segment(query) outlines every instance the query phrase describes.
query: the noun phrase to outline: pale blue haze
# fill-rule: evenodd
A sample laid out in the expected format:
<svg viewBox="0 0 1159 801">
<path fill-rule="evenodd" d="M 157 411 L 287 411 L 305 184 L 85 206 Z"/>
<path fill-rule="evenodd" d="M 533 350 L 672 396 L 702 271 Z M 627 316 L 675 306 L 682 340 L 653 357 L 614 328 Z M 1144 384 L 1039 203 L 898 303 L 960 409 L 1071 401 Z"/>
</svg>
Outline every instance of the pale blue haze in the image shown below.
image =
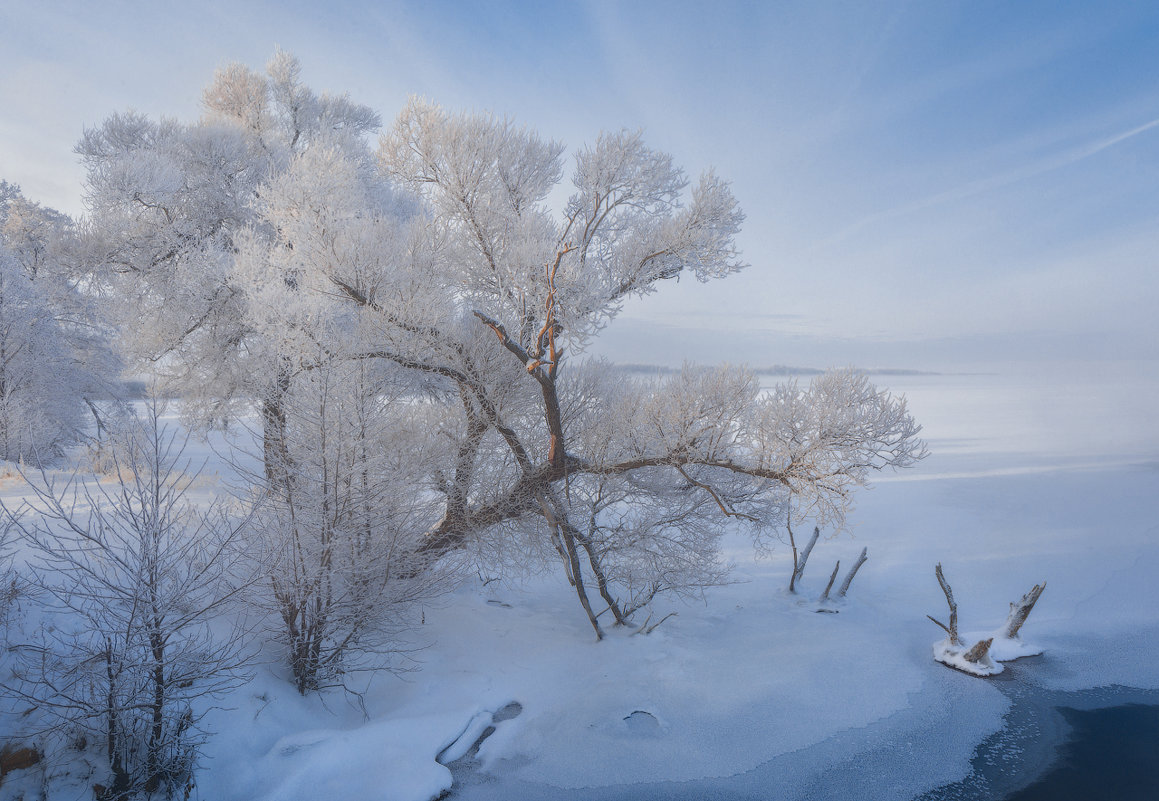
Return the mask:
<svg viewBox="0 0 1159 801">
<path fill-rule="evenodd" d="M 907 3 L 332 3 L 197 2 L 169 9 L 160 4 L 6 1 L 0 9 L 0 175 L 21 185 L 28 196 L 76 214 L 83 211 L 80 168 L 70 150 L 84 129 L 129 106 L 152 115 L 197 116 L 200 91 L 217 67 L 233 59 L 260 67 L 279 45 L 300 57 L 308 84 L 350 94 L 391 119 L 411 92 L 453 107 L 497 111 L 576 147 L 608 128 L 643 127 L 651 144 L 669 151 L 694 175 L 710 165 L 730 180 L 749 218 L 740 242 L 751 270 L 706 289 L 687 281 L 628 309 L 597 347 L 620 361 L 705 361 L 919 367 L 1007 358 L 1159 358 L 1159 276 L 1159 3 Z"/>
</svg>

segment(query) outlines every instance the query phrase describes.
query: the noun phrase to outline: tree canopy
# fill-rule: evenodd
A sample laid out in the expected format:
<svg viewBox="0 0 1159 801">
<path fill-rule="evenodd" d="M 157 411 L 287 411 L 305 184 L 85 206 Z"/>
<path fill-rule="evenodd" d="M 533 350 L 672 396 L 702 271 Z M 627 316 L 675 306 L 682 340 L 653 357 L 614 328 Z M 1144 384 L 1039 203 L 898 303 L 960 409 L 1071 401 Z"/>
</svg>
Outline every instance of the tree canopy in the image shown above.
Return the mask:
<svg viewBox="0 0 1159 801">
<path fill-rule="evenodd" d="M 269 492 L 285 496 L 295 467 L 295 393 L 317 391 L 316 372 L 337 364 L 366 363 L 382 397 L 392 397 L 392 424 L 419 438 L 376 433 L 362 444 L 384 450 L 406 447 L 429 525 L 414 547 L 433 557 L 464 550 L 492 563 L 559 557 L 597 634 L 600 604 L 621 624 L 660 591 L 691 591 L 721 578 L 717 541 L 726 520 L 764 537 L 793 514 L 840 526 L 854 490 L 879 469 L 912 465 L 925 451 L 904 400 L 879 391 L 855 371 L 832 371 L 804 388 L 792 382 L 767 393 L 744 367 L 693 367 L 657 380 L 631 380 L 584 351 L 630 297 L 647 296 L 667 279 L 720 279 L 744 268 L 734 240 L 745 218 L 726 182 L 709 170 L 694 181 L 635 131 L 608 132 L 567 159 L 562 145 L 495 115 L 453 112 L 413 98 L 373 147 L 379 116 L 343 96 L 318 95 L 302 84 L 297 60 L 279 52 L 263 74 L 238 65 L 221 70 L 204 95 L 204 117 L 191 125 L 121 113 L 86 134 L 79 148 L 88 166 L 92 236 L 106 282 L 134 302 L 136 352 L 171 377 L 173 385 L 216 415 L 254 400 L 259 405 Z M 567 172 L 573 191 L 561 210 L 548 200 Z"/>
</svg>

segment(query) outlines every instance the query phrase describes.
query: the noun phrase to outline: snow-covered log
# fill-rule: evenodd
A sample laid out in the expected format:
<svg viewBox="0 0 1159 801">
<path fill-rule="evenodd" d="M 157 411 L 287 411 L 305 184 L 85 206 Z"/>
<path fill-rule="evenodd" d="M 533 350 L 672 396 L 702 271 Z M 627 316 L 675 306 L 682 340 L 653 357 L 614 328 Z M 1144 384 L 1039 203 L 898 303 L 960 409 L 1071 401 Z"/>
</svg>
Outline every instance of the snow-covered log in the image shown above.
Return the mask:
<svg viewBox="0 0 1159 801">
<path fill-rule="evenodd" d="M 1002 672 L 1003 666 L 992 658 L 989 652 L 992 639 L 981 640 L 968 649 L 963 644 L 953 645 L 948 638 L 933 645 L 933 653 L 935 661 L 972 675 L 986 677 Z"/>
<path fill-rule="evenodd" d="M 966 661 L 975 664 L 980 663 L 988 657 L 991 646 L 993 642 L 993 637 L 977 641 L 963 656 Z"/>
</svg>

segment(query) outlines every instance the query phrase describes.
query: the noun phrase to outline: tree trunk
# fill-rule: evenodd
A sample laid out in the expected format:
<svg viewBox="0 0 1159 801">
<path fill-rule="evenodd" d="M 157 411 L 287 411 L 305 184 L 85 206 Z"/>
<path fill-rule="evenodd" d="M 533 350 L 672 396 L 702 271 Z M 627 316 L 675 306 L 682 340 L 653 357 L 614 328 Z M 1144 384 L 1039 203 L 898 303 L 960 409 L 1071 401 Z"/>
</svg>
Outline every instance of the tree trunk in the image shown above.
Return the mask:
<svg viewBox="0 0 1159 801">
<path fill-rule="evenodd" d="M 147 780 L 145 786 L 146 791 L 151 793 L 160 786 L 161 780 L 160 770 L 162 763 L 162 752 L 164 741 L 164 710 L 166 697 L 164 640 L 156 623 L 149 636 L 153 660 L 152 681 L 153 689 L 151 729 L 147 746 L 146 763 Z"/>
<path fill-rule="evenodd" d="M 582 575 L 582 567 L 576 546 L 576 539 L 569 530 L 570 526 L 566 524 L 551 506 L 548 499 L 540 495 L 538 502 L 542 512 L 549 526 L 553 528 L 566 550 L 566 565 L 569 569 L 577 596 L 599 640 L 604 639 L 604 634 L 591 607 Z"/>
<path fill-rule="evenodd" d="M 291 378 L 289 364 L 283 363 L 280 367 L 274 384 L 262 402 L 260 409 L 263 427 L 263 459 L 266 476 L 270 490 L 285 491 L 289 480 L 290 458 L 287 442 L 287 419 L 284 400 L 290 388 Z"/>
<path fill-rule="evenodd" d="M 796 582 L 800 581 L 803 575 L 809 556 L 819 537 L 819 527 L 815 526 L 814 531 L 808 543 L 802 551 L 799 560 L 792 533 L 791 528 L 789 530 L 791 544 L 793 548 L 794 562 L 794 567 L 790 582 L 790 592 L 796 592 L 795 588 Z"/>
<path fill-rule="evenodd" d="M 867 560 L 867 548 L 864 548 L 854 566 L 850 570 L 843 581 L 838 593 L 838 597 L 845 597 L 857 572 L 860 568 Z"/>
<path fill-rule="evenodd" d="M 113 646 L 111 640 L 106 639 L 105 658 L 106 675 L 108 683 L 105 714 L 106 718 L 106 744 L 109 767 L 113 777 L 112 787 L 105 792 L 105 797 L 118 799 L 125 798 L 132 786 L 132 780 L 124 765 L 122 749 L 124 744 L 121 722 L 122 711 L 117 696 L 120 665 L 115 664 Z"/>
<path fill-rule="evenodd" d="M 838 561 L 835 566 L 827 585 L 819 600 L 824 601 L 828 600 L 830 591 L 834 583 L 840 567 L 840 561 Z"/>
<path fill-rule="evenodd" d="M 579 600 L 599 640 L 604 639 L 604 634 L 592 609 L 587 594 L 581 571 L 581 565 L 578 555 L 574 538 L 566 532 L 560 532 L 565 546 L 574 579 L 574 586 Z"/>
</svg>

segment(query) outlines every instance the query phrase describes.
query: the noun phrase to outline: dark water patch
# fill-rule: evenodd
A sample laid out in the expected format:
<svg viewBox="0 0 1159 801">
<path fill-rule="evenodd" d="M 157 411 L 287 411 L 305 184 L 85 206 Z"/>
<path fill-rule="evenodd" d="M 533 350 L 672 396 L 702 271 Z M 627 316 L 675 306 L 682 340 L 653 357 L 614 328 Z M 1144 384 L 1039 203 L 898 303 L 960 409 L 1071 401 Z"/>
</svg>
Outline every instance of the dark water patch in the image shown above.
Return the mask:
<svg viewBox="0 0 1159 801">
<path fill-rule="evenodd" d="M 1117 801 L 1154 801 L 1159 795 L 1159 706 L 1135 704 L 1088 710 L 1061 707 L 1059 711 L 1072 728 L 1070 738 L 1060 750 L 1058 763 L 1041 779 L 1007 797 L 1007 801 L 1079 801 L 1108 797 Z"/>
<path fill-rule="evenodd" d="M 1057 801 L 1101 799 L 1155 801 L 1159 794 L 1159 691 L 1113 686 L 1070 692 L 1047 690 L 1013 676 L 1013 680 L 996 684 L 1012 701 L 1002 729 L 985 740 L 975 751 L 969 776 L 921 795 L 918 801 Z"/>
</svg>

